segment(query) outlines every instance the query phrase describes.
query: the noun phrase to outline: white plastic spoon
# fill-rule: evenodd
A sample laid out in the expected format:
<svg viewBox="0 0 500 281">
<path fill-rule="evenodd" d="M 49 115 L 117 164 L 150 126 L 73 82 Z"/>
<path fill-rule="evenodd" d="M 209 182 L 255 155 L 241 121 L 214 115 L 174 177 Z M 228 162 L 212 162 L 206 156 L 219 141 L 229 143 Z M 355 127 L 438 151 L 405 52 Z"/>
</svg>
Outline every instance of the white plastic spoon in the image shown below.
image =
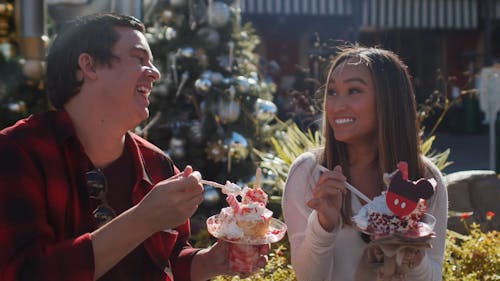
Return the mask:
<svg viewBox="0 0 500 281">
<path fill-rule="evenodd" d="M 360 198 L 366 202 L 371 202 L 372 200 L 370 199 L 356 188 L 349 183 L 348 182 L 344 182 L 345 187 L 348 189 Z M 321 165 L 318 165 L 320 171 L 325 172 L 330 171 L 329 169 Z"/>
<path fill-rule="evenodd" d="M 226 193 L 231 193 L 237 195 L 241 194 L 242 190 L 241 187 L 227 180 L 225 185 L 220 184 L 216 182 L 215 182 L 202 179 L 201 178 L 200 183 L 211 186 L 217 188 L 221 189 L 223 193 L 228 194 Z"/>
</svg>

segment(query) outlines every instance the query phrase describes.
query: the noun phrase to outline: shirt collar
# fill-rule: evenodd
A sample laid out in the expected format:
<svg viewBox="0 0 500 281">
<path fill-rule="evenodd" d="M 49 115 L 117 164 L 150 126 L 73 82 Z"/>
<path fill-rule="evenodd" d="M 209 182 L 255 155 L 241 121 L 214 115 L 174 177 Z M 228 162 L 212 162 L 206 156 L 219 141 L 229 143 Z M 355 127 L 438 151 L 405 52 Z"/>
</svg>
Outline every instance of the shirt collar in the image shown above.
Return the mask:
<svg viewBox="0 0 500 281">
<path fill-rule="evenodd" d="M 66 110 L 62 109 L 54 111 L 55 131 L 56 140 L 60 144 L 64 144 L 67 140 L 72 139 L 77 137 L 75 128 L 73 123 L 69 115 Z"/>
<path fill-rule="evenodd" d="M 127 132 L 125 138 L 125 146 L 130 152 L 133 160 L 136 173 L 136 178 L 140 180 L 140 181 L 144 181 L 151 185 L 152 185 L 152 179 L 149 174 L 146 167 L 144 158 L 140 152 L 139 146 L 130 132 Z"/>
</svg>

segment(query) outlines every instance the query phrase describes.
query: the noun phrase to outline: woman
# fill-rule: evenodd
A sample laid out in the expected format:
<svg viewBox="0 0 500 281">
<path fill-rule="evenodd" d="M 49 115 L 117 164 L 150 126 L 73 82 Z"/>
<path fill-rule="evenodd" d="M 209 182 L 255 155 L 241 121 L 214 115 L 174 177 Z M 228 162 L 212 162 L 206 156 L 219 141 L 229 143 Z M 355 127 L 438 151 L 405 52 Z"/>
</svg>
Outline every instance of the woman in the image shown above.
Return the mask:
<svg viewBox="0 0 500 281">
<path fill-rule="evenodd" d="M 434 194 L 427 202 L 428 210 L 437 220 L 435 228 L 436 237 L 431 240 L 431 249 L 415 248 L 414 262 L 406 276 L 407 280 L 441 280 L 441 270 L 444 251 L 447 216 L 447 194 L 440 171 L 420 153 L 419 127 L 412 83 L 407 68 L 395 54 L 387 50 L 354 46 L 343 50 L 333 60 L 329 71 L 325 88 L 323 122 L 324 146 L 315 152 L 307 152 L 298 157 L 291 166 L 283 197 L 283 210 L 291 247 L 292 263 L 298 280 L 355 280 L 358 273 L 374 270 L 360 262 L 368 244 L 352 224 L 351 219 L 365 203 L 344 187 L 346 180 L 371 199 L 381 194 L 384 188 L 383 173 L 395 171 L 398 161 L 407 161 L 409 179 L 415 180 L 422 177 L 436 179 L 437 185 Z M 321 174 L 319 164 L 330 170 Z M 378 273 L 373 271 L 373 281 Z"/>
</svg>

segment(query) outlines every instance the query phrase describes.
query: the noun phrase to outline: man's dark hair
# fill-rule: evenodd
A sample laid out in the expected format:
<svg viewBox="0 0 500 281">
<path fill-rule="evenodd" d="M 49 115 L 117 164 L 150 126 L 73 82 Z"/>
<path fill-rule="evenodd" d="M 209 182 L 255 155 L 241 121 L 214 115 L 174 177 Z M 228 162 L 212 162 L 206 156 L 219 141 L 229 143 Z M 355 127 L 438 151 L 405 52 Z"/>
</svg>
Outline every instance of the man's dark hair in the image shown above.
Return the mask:
<svg viewBox="0 0 500 281">
<path fill-rule="evenodd" d="M 47 66 L 45 85 L 50 100 L 53 106 L 58 109 L 62 108 L 65 103 L 78 93 L 83 82 L 77 79 L 76 73 L 79 68 L 78 63 L 78 58 L 82 53 L 86 53 L 93 57 L 94 61 L 98 64 L 103 65 L 110 65 L 112 59 L 115 58 L 111 50 L 114 44 L 119 40 L 120 36 L 115 27 L 128 27 L 144 33 L 145 29 L 144 25 L 140 21 L 133 17 L 111 13 L 104 13 L 80 17 L 66 24 L 58 34 L 51 46 L 46 58 Z"/>
</svg>

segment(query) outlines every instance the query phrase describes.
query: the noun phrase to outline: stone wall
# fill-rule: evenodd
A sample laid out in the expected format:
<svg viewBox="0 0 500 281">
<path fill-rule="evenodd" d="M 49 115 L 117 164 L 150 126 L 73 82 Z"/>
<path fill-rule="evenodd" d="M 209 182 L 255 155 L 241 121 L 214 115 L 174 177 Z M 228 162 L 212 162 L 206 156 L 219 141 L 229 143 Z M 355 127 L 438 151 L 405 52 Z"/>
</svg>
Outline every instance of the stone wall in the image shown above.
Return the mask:
<svg viewBox="0 0 500 281">
<path fill-rule="evenodd" d="M 469 171 L 463 171 L 450 174 L 445 176 L 448 191 L 450 215 L 453 215 L 453 212 L 474 212 L 471 216 L 464 221 L 469 224 L 475 221 L 480 223 L 483 231 L 493 229 L 500 230 L 500 178 L 494 171 L 480 170 L 473 170 Z M 448 228 L 461 233 L 467 233 L 463 222 L 458 216 L 449 216 Z M 496 214 L 491 221 L 486 221 L 486 212 L 491 211 Z"/>
</svg>

